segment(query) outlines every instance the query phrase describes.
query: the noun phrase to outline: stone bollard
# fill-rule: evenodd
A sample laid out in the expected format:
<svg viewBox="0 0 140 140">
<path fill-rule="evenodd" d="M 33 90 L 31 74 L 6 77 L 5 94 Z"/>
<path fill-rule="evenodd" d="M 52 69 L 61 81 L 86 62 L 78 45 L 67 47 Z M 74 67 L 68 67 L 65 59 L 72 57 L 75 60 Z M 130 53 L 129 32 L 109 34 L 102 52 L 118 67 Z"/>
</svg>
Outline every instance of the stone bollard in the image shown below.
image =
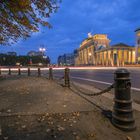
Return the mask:
<svg viewBox="0 0 140 140">
<path fill-rule="evenodd" d="M 53 69 L 51 68 L 49 68 L 49 80 L 53 80 Z"/>
<path fill-rule="evenodd" d="M 69 74 L 69 68 L 65 68 L 64 80 L 65 82 L 65 87 L 70 87 L 70 83 Z"/>
<path fill-rule="evenodd" d="M 119 69 L 114 73 L 115 77 L 114 76 L 115 84 L 115 91 L 114 106 L 112 116 L 112 123 L 118 128 L 125 131 L 130 131 L 135 130 L 135 121 L 133 117 L 132 103 L 131 96 L 131 89 L 130 74 L 127 69 Z"/>
<path fill-rule="evenodd" d="M 28 76 L 30 76 L 30 68 L 28 68 Z"/>
<path fill-rule="evenodd" d="M 21 71 L 19 67 L 18 70 L 18 75 L 21 75 Z"/>
<path fill-rule="evenodd" d="M 38 70 L 38 77 L 41 76 L 41 71 L 39 67 Z"/>
<path fill-rule="evenodd" d="M 11 75 L 11 69 L 9 68 L 8 76 L 9 75 Z"/>
</svg>

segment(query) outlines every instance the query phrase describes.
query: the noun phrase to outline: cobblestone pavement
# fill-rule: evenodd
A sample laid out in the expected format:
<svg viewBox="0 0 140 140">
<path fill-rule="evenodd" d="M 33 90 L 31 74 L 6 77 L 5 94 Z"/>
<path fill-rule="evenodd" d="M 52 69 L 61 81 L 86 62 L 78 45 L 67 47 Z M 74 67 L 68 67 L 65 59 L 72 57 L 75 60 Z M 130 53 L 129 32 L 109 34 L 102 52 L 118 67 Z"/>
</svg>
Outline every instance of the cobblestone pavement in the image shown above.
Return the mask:
<svg viewBox="0 0 140 140">
<path fill-rule="evenodd" d="M 0 140 L 63 140 L 124 140 L 140 140 L 140 112 L 134 111 L 136 122 L 137 127 L 136 131 L 132 132 L 124 132 L 114 127 L 111 123 L 111 111 L 106 109 L 110 109 L 112 105 L 112 101 L 107 98 L 103 96 L 96 97 L 90 102 L 86 100 L 71 90 L 67 88 L 61 86 L 54 81 L 50 81 L 45 78 L 39 77 L 18 77 L 14 78 L 7 78 L 5 81 L 4 79 L 0 81 Z M 98 106 L 101 106 L 100 110 Z"/>
</svg>

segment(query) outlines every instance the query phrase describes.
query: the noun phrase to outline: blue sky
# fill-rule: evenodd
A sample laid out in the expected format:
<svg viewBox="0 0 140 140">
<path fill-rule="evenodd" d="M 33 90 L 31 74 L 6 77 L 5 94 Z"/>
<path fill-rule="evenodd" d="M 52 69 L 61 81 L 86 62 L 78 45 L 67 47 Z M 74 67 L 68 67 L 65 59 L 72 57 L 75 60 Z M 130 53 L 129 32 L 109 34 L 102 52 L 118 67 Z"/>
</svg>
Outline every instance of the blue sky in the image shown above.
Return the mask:
<svg viewBox="0 0 140 140">
<path fill-rule="evenodd" d="M 80 43 L 87 37 L 88 32 L 91 32 L 92 34 L 103 33 L 107 34 L 111 40 L 111 44 L 119 43 L 121 42 L 126 43 L 129 45 L 135 45 L 135 34 L 134 30 L 140 26 L 140 10 L 139 6 L 140 4 L 140 0 L 85 0 L 87 1 L 81 0 L 63 0 L 57 13 L 53 14 L 48 20 L 54 28 L 50 29 L 44 27 L 41 28 L 40 32 L 34 34 L 26 40 L 21 40 L 16 44 L 12 46 L 0 46 L 0 52 L 15 51 L 19 54 L 27 54 L 28 51 L 33 50 L 38 50 L 39 46 L 43 44 L 46 48 L 46 54 L 51 58 L 51 62 L 54 63 L 57 61 L 57 57 L 62 54 L 67 53 L 73 52 L 74 49 L 79 48 Z"/>
</svg>

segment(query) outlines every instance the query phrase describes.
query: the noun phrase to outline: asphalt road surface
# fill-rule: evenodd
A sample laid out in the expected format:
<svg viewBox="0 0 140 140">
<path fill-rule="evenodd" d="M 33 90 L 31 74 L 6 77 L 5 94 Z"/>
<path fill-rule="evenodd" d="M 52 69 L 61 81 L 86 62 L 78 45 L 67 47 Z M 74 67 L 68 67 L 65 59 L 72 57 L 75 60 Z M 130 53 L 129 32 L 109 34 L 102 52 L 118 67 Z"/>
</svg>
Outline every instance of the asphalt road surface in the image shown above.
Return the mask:
<svg viewBox="0 0 140 140">
<path fill-rule="evenodd" d="M 76 69 L 72 69 L 71 67 L 70 74 L 71 80 L 78 82 L 78 83 L 90 85 L 100 89 L 103 89 L 107 87 L 113 83 L 114 83 L 114 72 L 115 72 L 117 68 L 100 68 L 90 69 L 89 66 L 86 70 L 85 67 L 83 70 L 82 68 Z M 140 68 L 126 68 L 129 70 L 130 74 L 131 81 L 132 87 L 132 96 L 133 100 L 140 104 Z M 57 73 L 59 75 L 63 75 L 62 70 L 55 70 L 54 73 Z"/>
<path fill-rule="evenodd" d="M 107 70 L 103 69 L 96 69 L 92 70 L 73 70 L 71 71 L 71 75 L 75 80 L 77 76 L 77 81 L 79 77 L 79 79 L 82 83 L 84 81 L 87 82 L 85 81 L 89 81 L 88 80 L 94 84 L 97 83 L 95 84 L 99 83 L 97 84 L 102 85 L 104 84 L 104 85 L 108 83 L 113 83 L 114 81 L 114 75 L 115 69 L 110 69 L 112 70 L 108 69 L 109 70 L 105 69 Z M 132 69 L 133 68 L 129 69 L 132 85 L 132 87 L 140 89 L 140 68 L 138 69 L 139 68 L 135 69 L 134 68 Z M 94 82 L 95 81 L 90 81 L 91 80 L 98 80 Z M 83 80 L 82 79 L 83 77 Z M 84 79 L 85 77 L 85 80 Z"/>
<path fill-rule="evenodd" d="M 108 85 L 114 82 L 114 72 L 115 72 L 117 68 L 113 67 L 79 67 L 74 67 L 70 68 L 70 75 L 73 80 L 76 80 L 80 82 L 89 84 L 93 84 L 97 86 L 99 85 L 100 87 Z M 126 68 L 129 70 L 131 79 L 132 86 L 134 90 L 139 91 L 140 91 L 140 67 L 132 67 L 130 68 Z M 53 73 L 54 75 L 63 76 L 64 74 L 64 68 L 55 68 L 53 69 Z M 48 73 L 48 69 L 50 68 L 41 68 L 41 73 L 45 74 Z M 37 74 L 37 68 L 31 68 L 31 75 Z M 7 75 L 8 73 L 8 68 L 3 68 L 5 69 L 0 68 L 2 69 L 2 74 Z M 26 74 L 27 72 L 27 68 L 21 68 L 21 72 L 22 74 Z M 13 74 L 17 75 L 18 71 L 18 69 L 14 70 L 15 69 L 11 69 L 12 76 Z"/>
<path fill-rule="evenodd" d="M 76 81 L 78 81 L 82 83 L 85 83 L 102 87 L 103 85 L 103 87 L 110 84 L 114 82 L 114 72 L 115 72 L 117 68 L 98 68 L 90 69 L 88 66 L 86 70 L 86 68 L 82 69 L 82 68 L 75 69 L 77 68 L 71 68 L 70 73 L 71 78 Z M 133 89 L 137 91 L 140 91 L 140 68 L 126 68 L 129 70 L 130 74 L 131 81 Z M 63 70 L 54 70 L 54 74 L 59 75 L 63 75 Z"/>
</svg>

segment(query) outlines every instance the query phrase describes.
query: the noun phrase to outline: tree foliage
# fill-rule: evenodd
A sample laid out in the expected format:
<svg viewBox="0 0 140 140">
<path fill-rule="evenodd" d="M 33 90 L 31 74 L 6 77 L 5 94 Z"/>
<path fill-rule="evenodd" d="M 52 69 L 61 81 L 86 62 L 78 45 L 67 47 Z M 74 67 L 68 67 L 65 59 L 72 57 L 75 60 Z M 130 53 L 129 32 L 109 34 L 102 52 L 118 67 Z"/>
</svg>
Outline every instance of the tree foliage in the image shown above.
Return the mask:
<svg viewBox="0 0 140 140">
<path fill-rule="evenodd" d="M 38 65 L 36 64 L 41 63 L 44 65 L 50 64 L 50 59 L 49 57 L 45 58 L 44 58 L 41 56 L 30 56 L 32 57 L 28 56 L 15 56 L 4 54 L 0 54 L 0 65 L 3 66 L 14 66 L 17 64 L 15 63 L 20 63 L 21 65 L 26 66 L 30 64 L 30 61 L 32 61 L 33 66 L 34 64 Z"/>
<path fill-rule="evenodd" d="M 51 26 L 47 20 L 50 16 L 51 13 L 56 12 L 56 11 L 58 8 L 58 2 L 59 4 L 60 0 L 0 0 L 0 44 L 4 45 L 8 45 L 15 42 L 20 38 L 24 38 L 25 39 L 30 36 L 32 32 L 38 32 L 39 30 L 39 26 L 41 25 L 46 26 L 50 28 Z"/>
</svg>

